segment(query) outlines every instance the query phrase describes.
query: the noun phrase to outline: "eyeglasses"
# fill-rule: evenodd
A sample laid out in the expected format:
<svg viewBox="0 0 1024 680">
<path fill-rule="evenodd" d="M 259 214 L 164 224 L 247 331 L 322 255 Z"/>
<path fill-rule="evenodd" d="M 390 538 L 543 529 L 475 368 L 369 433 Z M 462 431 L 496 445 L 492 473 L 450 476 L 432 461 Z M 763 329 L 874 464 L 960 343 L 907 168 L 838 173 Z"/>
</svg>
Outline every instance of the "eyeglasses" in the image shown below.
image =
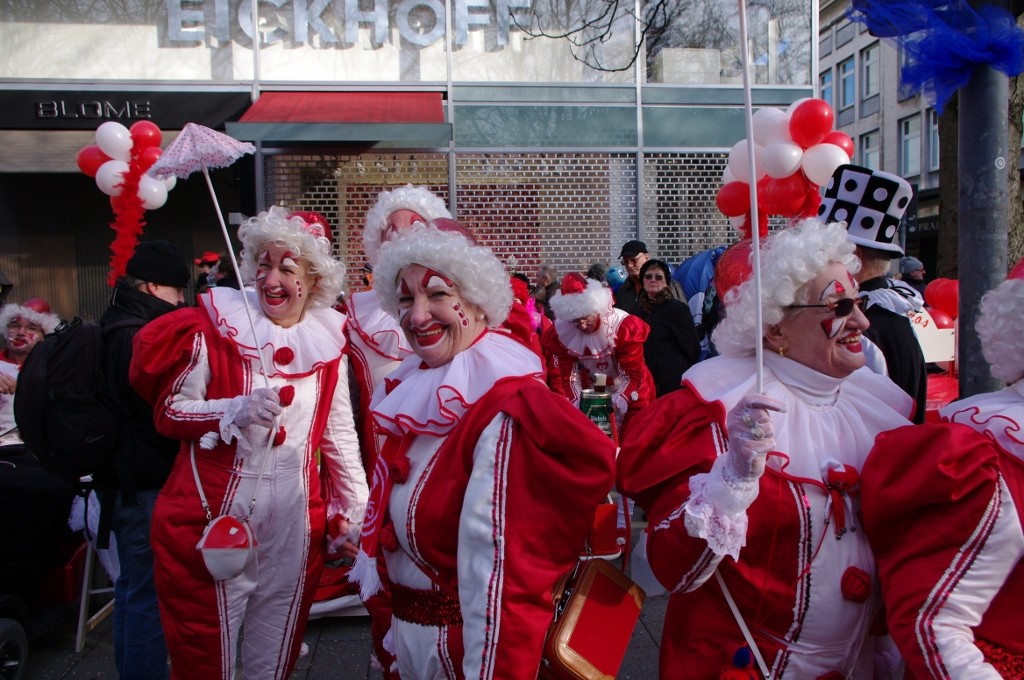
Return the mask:
<svg viewBox="0 0 1024 680">
<path fill-rule="evenodd" d="M 12 332 L 20 329 L 34 333 L 41 334 L 42 330 L 36 324 L 12 322 L 7 325 L 7 330 Z"/>
<path fill-rule="evenodd" d="M 647 280 L 661 281 L 665 279 L 664 275 L 660 273 L 648 273 L 644 275 L 644 279 Z"/>
<path fill-rule="evenodd" d="M 637 264 L 647 253 L 640 253 L 636 255 L 631 257 L 621 257 L 620 262 L 624 265 Z"/>
<path fill-rule="evenodd" d="M 861 298 L 843 298 L 839 300 L 831 303 L 810 305 L 791 305 L 787 308 L 826 308 L 833 312 L 838 319 L 852 314 L 855 307 L 861 308 L 863 303 Z"/>
</svg>

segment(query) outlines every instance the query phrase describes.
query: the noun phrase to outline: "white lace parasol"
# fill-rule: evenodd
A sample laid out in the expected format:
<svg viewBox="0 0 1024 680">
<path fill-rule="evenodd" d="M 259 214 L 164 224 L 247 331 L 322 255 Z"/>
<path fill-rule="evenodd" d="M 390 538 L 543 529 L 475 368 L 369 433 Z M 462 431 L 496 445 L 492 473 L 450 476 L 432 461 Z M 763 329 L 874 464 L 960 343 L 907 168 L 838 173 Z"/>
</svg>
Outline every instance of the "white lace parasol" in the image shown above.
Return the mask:
<svg viewBox="0 0 1024 680">
<path fill-rule="evenodd" d="M 255 145 L 237 140 L 227 135 L 195 123 L 187 123 L 174 141 L 164 151 L 148 171 L 149 175 L 162 180 L 173 176 L 184 179 L 196 171 L 201 170 L 209 190 L 231 262 L 235 272 L 241 272 L 209 173 L 209 168 L 219 168 L 229 166 L 246 154 L 255 152 Z M 251 310 L 246 295 L 242 294 L 242 301 L 254 338 L 257 336 Z M 269 387 L 267 369 L 261 352 L 259 357 L 265 386 Z"/>
<path fill-rule="evenodd" d="M 184 179 L 198 170 L 226 167 L 232 164 L 244 155 L 255 152 L 255 148 L 252 144 L 237 140 L 227 135 L 194 123 L 187 123 L 172 144 L 168 146 L 148 171 L 149 175 L 162 180 L 173 176 Z"/>
</svg>

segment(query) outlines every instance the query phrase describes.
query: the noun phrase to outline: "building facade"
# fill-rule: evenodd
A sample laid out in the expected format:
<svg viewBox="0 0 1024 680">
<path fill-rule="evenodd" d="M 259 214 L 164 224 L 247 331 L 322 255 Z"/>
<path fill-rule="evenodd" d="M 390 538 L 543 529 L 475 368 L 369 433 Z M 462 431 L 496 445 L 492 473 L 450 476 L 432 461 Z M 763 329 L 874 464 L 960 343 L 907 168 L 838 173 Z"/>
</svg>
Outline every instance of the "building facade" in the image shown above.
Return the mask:
<svg viewBox="0 0 1024 680">
<path fill-rule="evenodd" d="M 854 163 L 901 176 L 915 186 L 916 205 L 907 210 L 905 234 L 907 252 L 921 258 L 929 272 L 935 272 L 938 242 L 939 130 L 938 113 L 921 94 L 910 95 L 899 83 L 903 54 L 891 41 L 884 41 L 869 34 L 864 26 L 847 19 L 850 0 L 823 0 L 820 9 L 819 47 L 820 62 L 818 81 L 820 96 L 832 105 L 836 117 L 835 128 L 851 135 L 855 144 Z"/>
<path fill-rule="evenodd" d="M 11 0 L 0 9 L 0 268 L 16 283 L 11 300 L 46 296 L 63 316 L 96 317 L 106 304 L 105 272 L 112 216 L 107 198 L 75 165 L 75 155 L 105 120 L 150 120 L 163 129 L 165 146 L 186 122 L 197 122 L 257 145 L 257 153 L 212 174 L 221 208 L 233 223 L 272 204 L 321 212 L 336 226 L 338 255 L 349 267 L 351 289 L 360 286 L 362 218 L 380 190 L 409 183 L 429 186 L 511 266 L 532 276 L 540 263 L 581 272 L 593 262 L 614 262 L 622 242 L 641 237 L 655 255 L 675 264 L 697 252 L 735 239 L 728 222 L 714 206 L 729 147 L 745 136 L 737 9 L 732 0 L 677 0 L 646 34 L 635 15 L 647 10 L 642 4 L 604 19 L 604 0 L 136 0 L 118 5 L 71 1 Z M 752 6 L 746 49 L 753 65 L 754 106 L 784 106 L 813 92 L 815 1 L 780 0 Z M 177 183 L 164 207 L 147 212 L 144 237 L 172 239 L 188 253 L 224 249 L 204 181 L 196 176 Z"/>
</svg>

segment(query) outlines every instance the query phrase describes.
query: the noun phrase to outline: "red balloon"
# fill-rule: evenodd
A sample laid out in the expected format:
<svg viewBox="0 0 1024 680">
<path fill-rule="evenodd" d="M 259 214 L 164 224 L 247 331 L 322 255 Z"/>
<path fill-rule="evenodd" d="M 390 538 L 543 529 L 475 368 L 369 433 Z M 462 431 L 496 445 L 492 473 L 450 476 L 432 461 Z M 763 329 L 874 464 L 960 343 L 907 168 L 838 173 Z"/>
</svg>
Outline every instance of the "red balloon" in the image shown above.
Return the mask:
<svg viewBox="0 0 1024 680">
<path fill-rule="evenodd" d="M 941 329 L 954 328 L 954 318 L 942 310 L 935 308 L 928 309 L 928 311 L 936 327 Z"/>
<path fill-rule="evenodd" d="M 934 300 L 929 301 L 930 307 L 943 311 L 954 319 L 958 317 L 959 295 L 959 284 L 957 280 L 949 279 L 944 279 L 942 284 L 938 288 L 933 296 Z"/>
<path fill-rule="evenodd" d="M 159 146 L 150 146 L 143 149 L 139 154 L 139 161 L 143 171 L 148 170 L 157 160 L 161 155 L 163 151 Z"/>
<path fill-rule="evenodd" d="M 829 143 L 839 147 L 844 150 L 851 159 L 854 157 L 855 148 L 853 140 L 848 134 L 840 131 L 831 131 L 824 136 L 822 143 Z"/>
<path fill-rule="evenodd" d="M 112 159 L 108 156 L 96 145 L 89 145 L 81 149 L 78 153 L 76 157 L 77 164 L 80 171 L 90 177 L 95 177 L 99 167 Z"/>
<path fill-rule="evenodd" d="M 733 217 L 746 214 L 750 209 L 750 205 L 749 184 L 738 181 L 734 181 L 722 186 L 718 193 L 716 200 L 717 206 L 722 213 L 728 217 Z"/>
<path fill-rule="evenodd" d="M 764 191 L 767 201 L 772 207 L 772 213 L 788 217 L 795 215 L 802 207 L 806 199 L 807 189 L 805 181 L 797 171 L 788 177 L 777 179 L 770 179 L 766 184 Z"/>
<path fill-rule="evenodd" d="M 809 99 L 797 107 L 793 112 L 790 119 L 789 128 L 790 134 L 794 142 L 805 149 L 820 143 L 831 130 L 834 122 L 834 115 L 831 107 L 826 101 L 819 99 Z"/>
<path fill-rule="evenodd" d="M 757 181 L 756 188 L 758 203 L 759 215 L 772 215 L 778 212 L 772 198 L 766 190 L 767 184 L 772 178 L 766 175 Z"/>
<path fill-rule="evenodd" d="M 155 124 L 147 120 L 140 120 L 132 125 L 129 129 L 134 147 L 141 149 L 154 146 L 159 147 L 162 139 L 162 134 L 160 128 Z"/>
<path fill-rule="evenodd" d="M 818 216 L 819 208 L 822 202 L 821 190 L 820 187 L 804 177 L 806 185 L 805 202 L 796 213 L 796 217 L 812 218 Z"/>
</svg>

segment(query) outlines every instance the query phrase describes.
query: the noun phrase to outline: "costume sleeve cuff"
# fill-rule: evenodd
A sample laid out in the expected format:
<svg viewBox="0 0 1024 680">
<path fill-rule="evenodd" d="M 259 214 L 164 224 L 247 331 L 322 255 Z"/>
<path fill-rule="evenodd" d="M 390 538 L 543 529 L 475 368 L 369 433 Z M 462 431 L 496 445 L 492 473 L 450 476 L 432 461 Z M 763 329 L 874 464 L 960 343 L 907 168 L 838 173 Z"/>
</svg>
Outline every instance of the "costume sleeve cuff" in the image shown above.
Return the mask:
<svg viewBox="0 0 1024 680">
<path fill-rule="evenodd" d="M 746 511 L 756 498 L 758 491 L 758 479 L 735 478 L 722 456 L 717 459 L 709 473 L 697 474 L 690 478 L 691 495 L 683 505 L 685 526 L 689 535 L 706 540 L 710 549 L 718 556 L 728 555 L 738 561 L 739 551 L 745 544 L 748 521 Z"/>
</svg>

